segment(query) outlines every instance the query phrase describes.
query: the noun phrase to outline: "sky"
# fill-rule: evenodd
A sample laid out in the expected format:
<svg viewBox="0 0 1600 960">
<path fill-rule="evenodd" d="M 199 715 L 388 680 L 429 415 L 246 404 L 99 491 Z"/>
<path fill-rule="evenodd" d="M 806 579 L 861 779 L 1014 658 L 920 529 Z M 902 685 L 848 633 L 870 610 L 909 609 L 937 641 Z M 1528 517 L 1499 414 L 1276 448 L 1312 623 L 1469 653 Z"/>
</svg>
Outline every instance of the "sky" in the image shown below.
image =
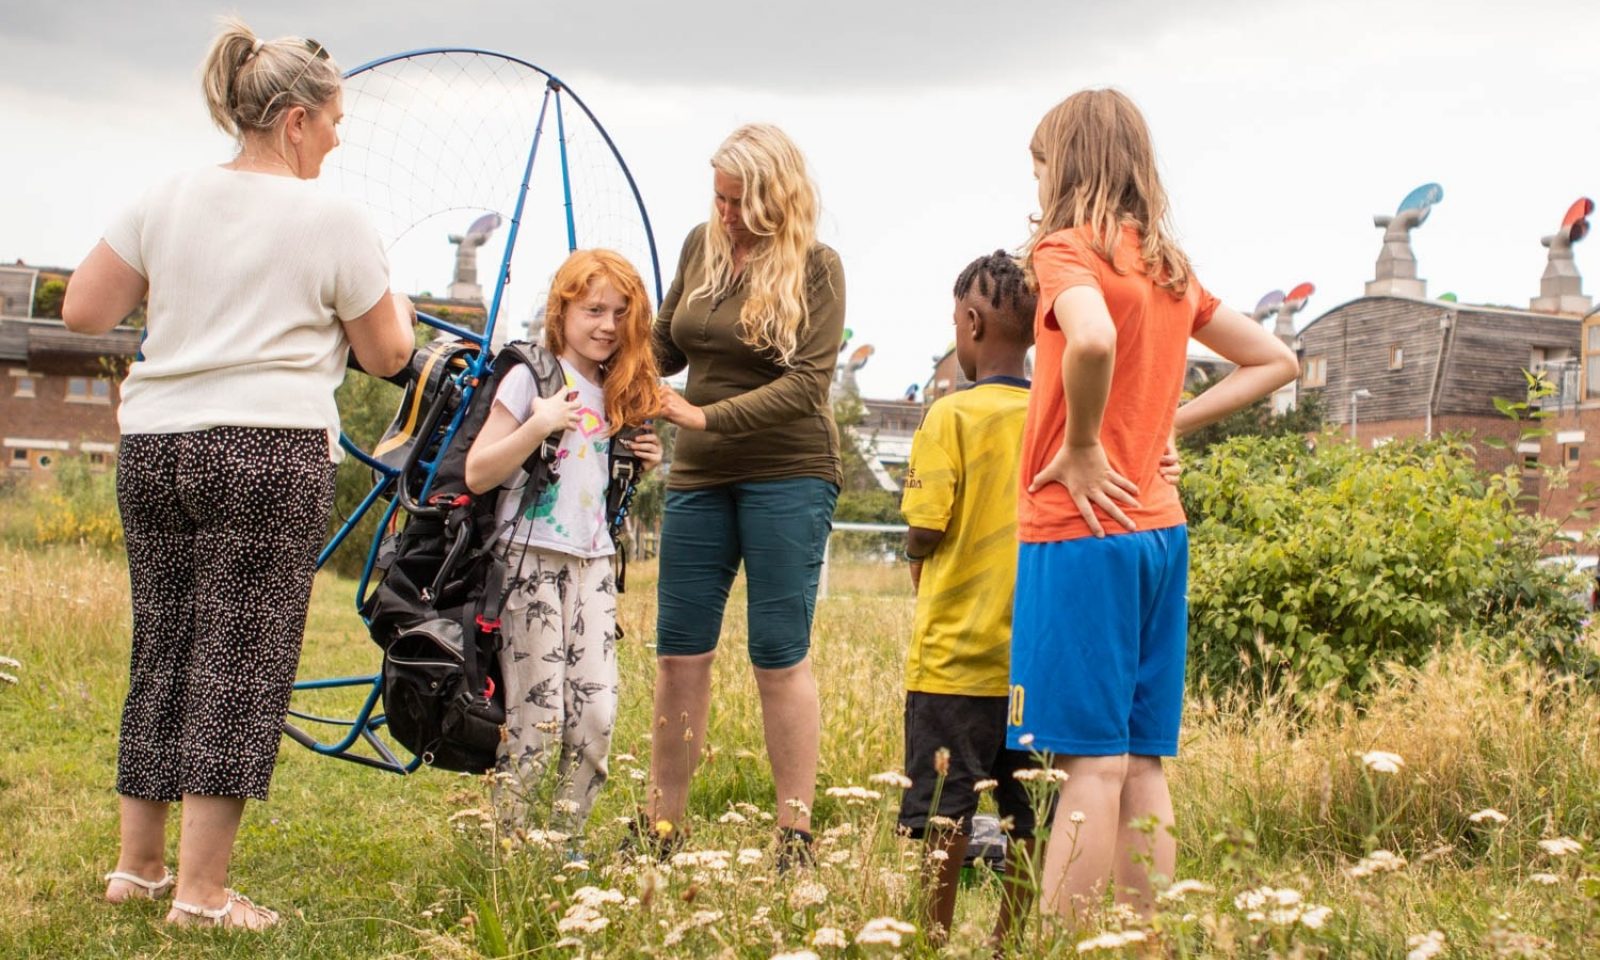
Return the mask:
<svg viewBox="0 0 1600 960">
<path fill-rule="evenodd" d="M 0 170 L 0 261 L 72 266 L 84 257 L 116 212 L 168 174 L 229 159 L 233 145 L 208 122 L 197 73 L 220 14 L 237 13 L 262 36 L 313 35 L 347 68 L 401 50 L 446 45 L 483 47 L 521 56 L 561 77 L 607 127 L 638 181 L 669 282 L 682 238 L 710 209 L 710 153 L 737 124 L 761 120 L 781 125 L 805 151 L 823 200 L 819 237 L 839 251 L 846 271 L 847 326 L 878 351 L 858 376 L 864 395 L 895 396 L 924 379 L 952 338 L 950 285 L 972 257 L 1025 242 L 1037 199 L 1026 146 L 1040 115 L 1082 87 L 1114 86 L 1134 97 L 1149 121 L 1180 240 L 1207 288 L 1246 313 L 1269 290 L 1316 284 L 1300 324 L 1361 294 L 1382 243 L 1373 221 L 1420 183 L 1440 182 L 1445 196 L 1412 239 L 1429 295 L 1524 307 L 1537 292 L 1546 254 L 1540 244 L 1575 198 L 1600 194 L 1600 121 L 1593 108 L 1600 64 L 1589 45 L 1600 32 L 1600 7 L 1582 3 L 1252 2 L 850 2 L 819 0 L 799 4 L 545 2 L 352 2 L 157 0 L 139 4 L 68 0 L 50 8 L 0 1 L 0 112 L 6 135 Z M 438 291 L 448 284 L 452 248 L 433 237 L 438 254 L 393 257 L 397 289 Z M 1600 275 L 1600 240 L 1577 245 L 1579 269 Z M 509 311 L 527 316 L 539 284 L 523 282 Z"/>
</svg>

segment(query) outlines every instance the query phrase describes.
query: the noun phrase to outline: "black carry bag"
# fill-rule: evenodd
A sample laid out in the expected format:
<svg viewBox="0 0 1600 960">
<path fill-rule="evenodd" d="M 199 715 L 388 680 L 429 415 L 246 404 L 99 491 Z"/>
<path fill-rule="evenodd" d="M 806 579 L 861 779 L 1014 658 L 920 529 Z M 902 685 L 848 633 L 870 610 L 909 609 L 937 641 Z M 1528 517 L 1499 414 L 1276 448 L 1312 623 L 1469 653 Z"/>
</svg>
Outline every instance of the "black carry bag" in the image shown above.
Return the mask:
<svg viewBox="0 0 1600 960">
<path fill-rule="evenodd" d="M 499 615 L 506 587 L 506 566 L 497 548 L 499 489 L 475 496 L 465 485 L 465 458 L 490 412 L 496 390 L 506 374 L 520 364 L 531 369 L 540 396 L 550 397 L 566 389 L 564 374 L 556 357 L 540 346 L 513 341 L 497 354 L 485 380 L 476 386 L 459 428 L 440 456 L 433 484 L 423 502 L 413 495 L 427 477 L 417 463 L 432 441 L 428 438 L 459 405 L 463 386 L 450 376 L 433 381 L 435 395 L 407 396 L 400 415 L 412 423 L 411 447 L 416 453 L 405 460 L 396 493 L 409 517 L 404 527 L 381 543 L 377 566 L 384 576 L 361 608 L 374 641 L 385 651 L 382 669 L 384 707 L 391 736 L 429 765 L 452 771 L 480 773 L 493 768 L 506 716 L 497 660 L 501 644 Z M 523 499 L 538 496 L 554 475 L 560 435 L 550 437 L 523 465 L 529 476 Z"/>
</svg>

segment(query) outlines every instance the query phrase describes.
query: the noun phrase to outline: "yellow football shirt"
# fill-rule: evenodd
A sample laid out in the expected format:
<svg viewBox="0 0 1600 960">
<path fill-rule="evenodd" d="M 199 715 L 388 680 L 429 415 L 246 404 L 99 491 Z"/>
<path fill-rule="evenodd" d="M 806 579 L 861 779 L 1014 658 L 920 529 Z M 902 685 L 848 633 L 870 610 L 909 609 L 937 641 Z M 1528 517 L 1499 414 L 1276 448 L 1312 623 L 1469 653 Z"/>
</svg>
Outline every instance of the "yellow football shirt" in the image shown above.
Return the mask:
<svg viewBox="0 0 1600 960">
<path fill-rule="evenodd" d="M 905 674 L 908 691 L 999 697 L 1008 694 L 1011 623 L 1018 548 L 1016 526 L 1018 472 L 1029 393 L 1025 381 L 996 377 L 934 402 L 914 438 L 901 509 L 908 525 L 945 531 L 945 536 L 924 562 Z"/>
</svg>

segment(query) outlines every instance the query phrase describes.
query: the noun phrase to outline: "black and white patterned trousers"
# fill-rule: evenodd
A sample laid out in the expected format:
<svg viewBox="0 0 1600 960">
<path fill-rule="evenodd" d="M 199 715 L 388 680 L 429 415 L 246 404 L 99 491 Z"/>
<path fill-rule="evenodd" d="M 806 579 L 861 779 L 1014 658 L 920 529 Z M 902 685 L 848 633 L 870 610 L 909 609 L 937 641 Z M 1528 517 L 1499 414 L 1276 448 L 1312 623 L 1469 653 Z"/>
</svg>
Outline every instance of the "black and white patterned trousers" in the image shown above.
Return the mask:
<svg viewBox="0 0 1600 960">
<path fill-rule="evenodd" d="M 326 532 L 333 501 L 335 469 L 329 458 L 328 434 L 322 430 L 219 427 L 196 432 L 123 435 L 118 460 L 117 487 L 129 563 L 133 616 L 130 686 L 122 718 L 116 790 L 127 797 L 171 803 L 186 794 L 266 799 L 301 648 L 317 554 Z"/>
<path fill-rule="evenodd" d="M 531 803 L 538 795 L 551 760 L 556 760 L 556 782 L 550 827 L 572 835 L 581 834 L 596 798 L 608 778 L 608 754 L 617 712 L 618 680 L 616 615 L 617 597 L 612 557 L 583 559 L 550 550 L 513 546 L 506 555 L 511 584 L 501 617 L 505 645 L 499 655 L 506 701 L 506 734 L 499 753 L 495 800 L 501 818 L 509 828 L 530 825 Z"/>
</svg>

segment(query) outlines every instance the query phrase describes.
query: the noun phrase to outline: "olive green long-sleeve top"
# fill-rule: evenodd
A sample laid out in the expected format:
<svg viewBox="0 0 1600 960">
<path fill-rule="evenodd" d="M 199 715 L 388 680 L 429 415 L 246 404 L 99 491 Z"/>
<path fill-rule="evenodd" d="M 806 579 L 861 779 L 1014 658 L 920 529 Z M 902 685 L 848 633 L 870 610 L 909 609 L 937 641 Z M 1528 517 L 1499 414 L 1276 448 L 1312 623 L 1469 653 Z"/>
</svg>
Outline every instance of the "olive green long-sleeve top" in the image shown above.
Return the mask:
<svg viewBox="0 0 1600 960">
<path fill-rule="evenodd" d="M 707 429 L 679 431 L 668 479 L 669 489 L 695 489 L 737 482 L 812 477 L 842 484 L 838 431 L 828 395 L 844 328 L 845 292 L 842 266 L 836 252 L 820 243 L 813 247 L 807 262 L 806 315 L 798 330 L 798 345 L 792 365 L 784 366 L 768 351 L 756 351 L 739 337 L 738 321 L 748 293 L 741 279 L 723 299 L 688 298 L 703 276 L 705 224 L 693 229 L 685 241 L 675 276 L 653 327 L 653 348 L 664 376 L 689 368 L 684 398 L 705 411 Z"/>
</svg>

